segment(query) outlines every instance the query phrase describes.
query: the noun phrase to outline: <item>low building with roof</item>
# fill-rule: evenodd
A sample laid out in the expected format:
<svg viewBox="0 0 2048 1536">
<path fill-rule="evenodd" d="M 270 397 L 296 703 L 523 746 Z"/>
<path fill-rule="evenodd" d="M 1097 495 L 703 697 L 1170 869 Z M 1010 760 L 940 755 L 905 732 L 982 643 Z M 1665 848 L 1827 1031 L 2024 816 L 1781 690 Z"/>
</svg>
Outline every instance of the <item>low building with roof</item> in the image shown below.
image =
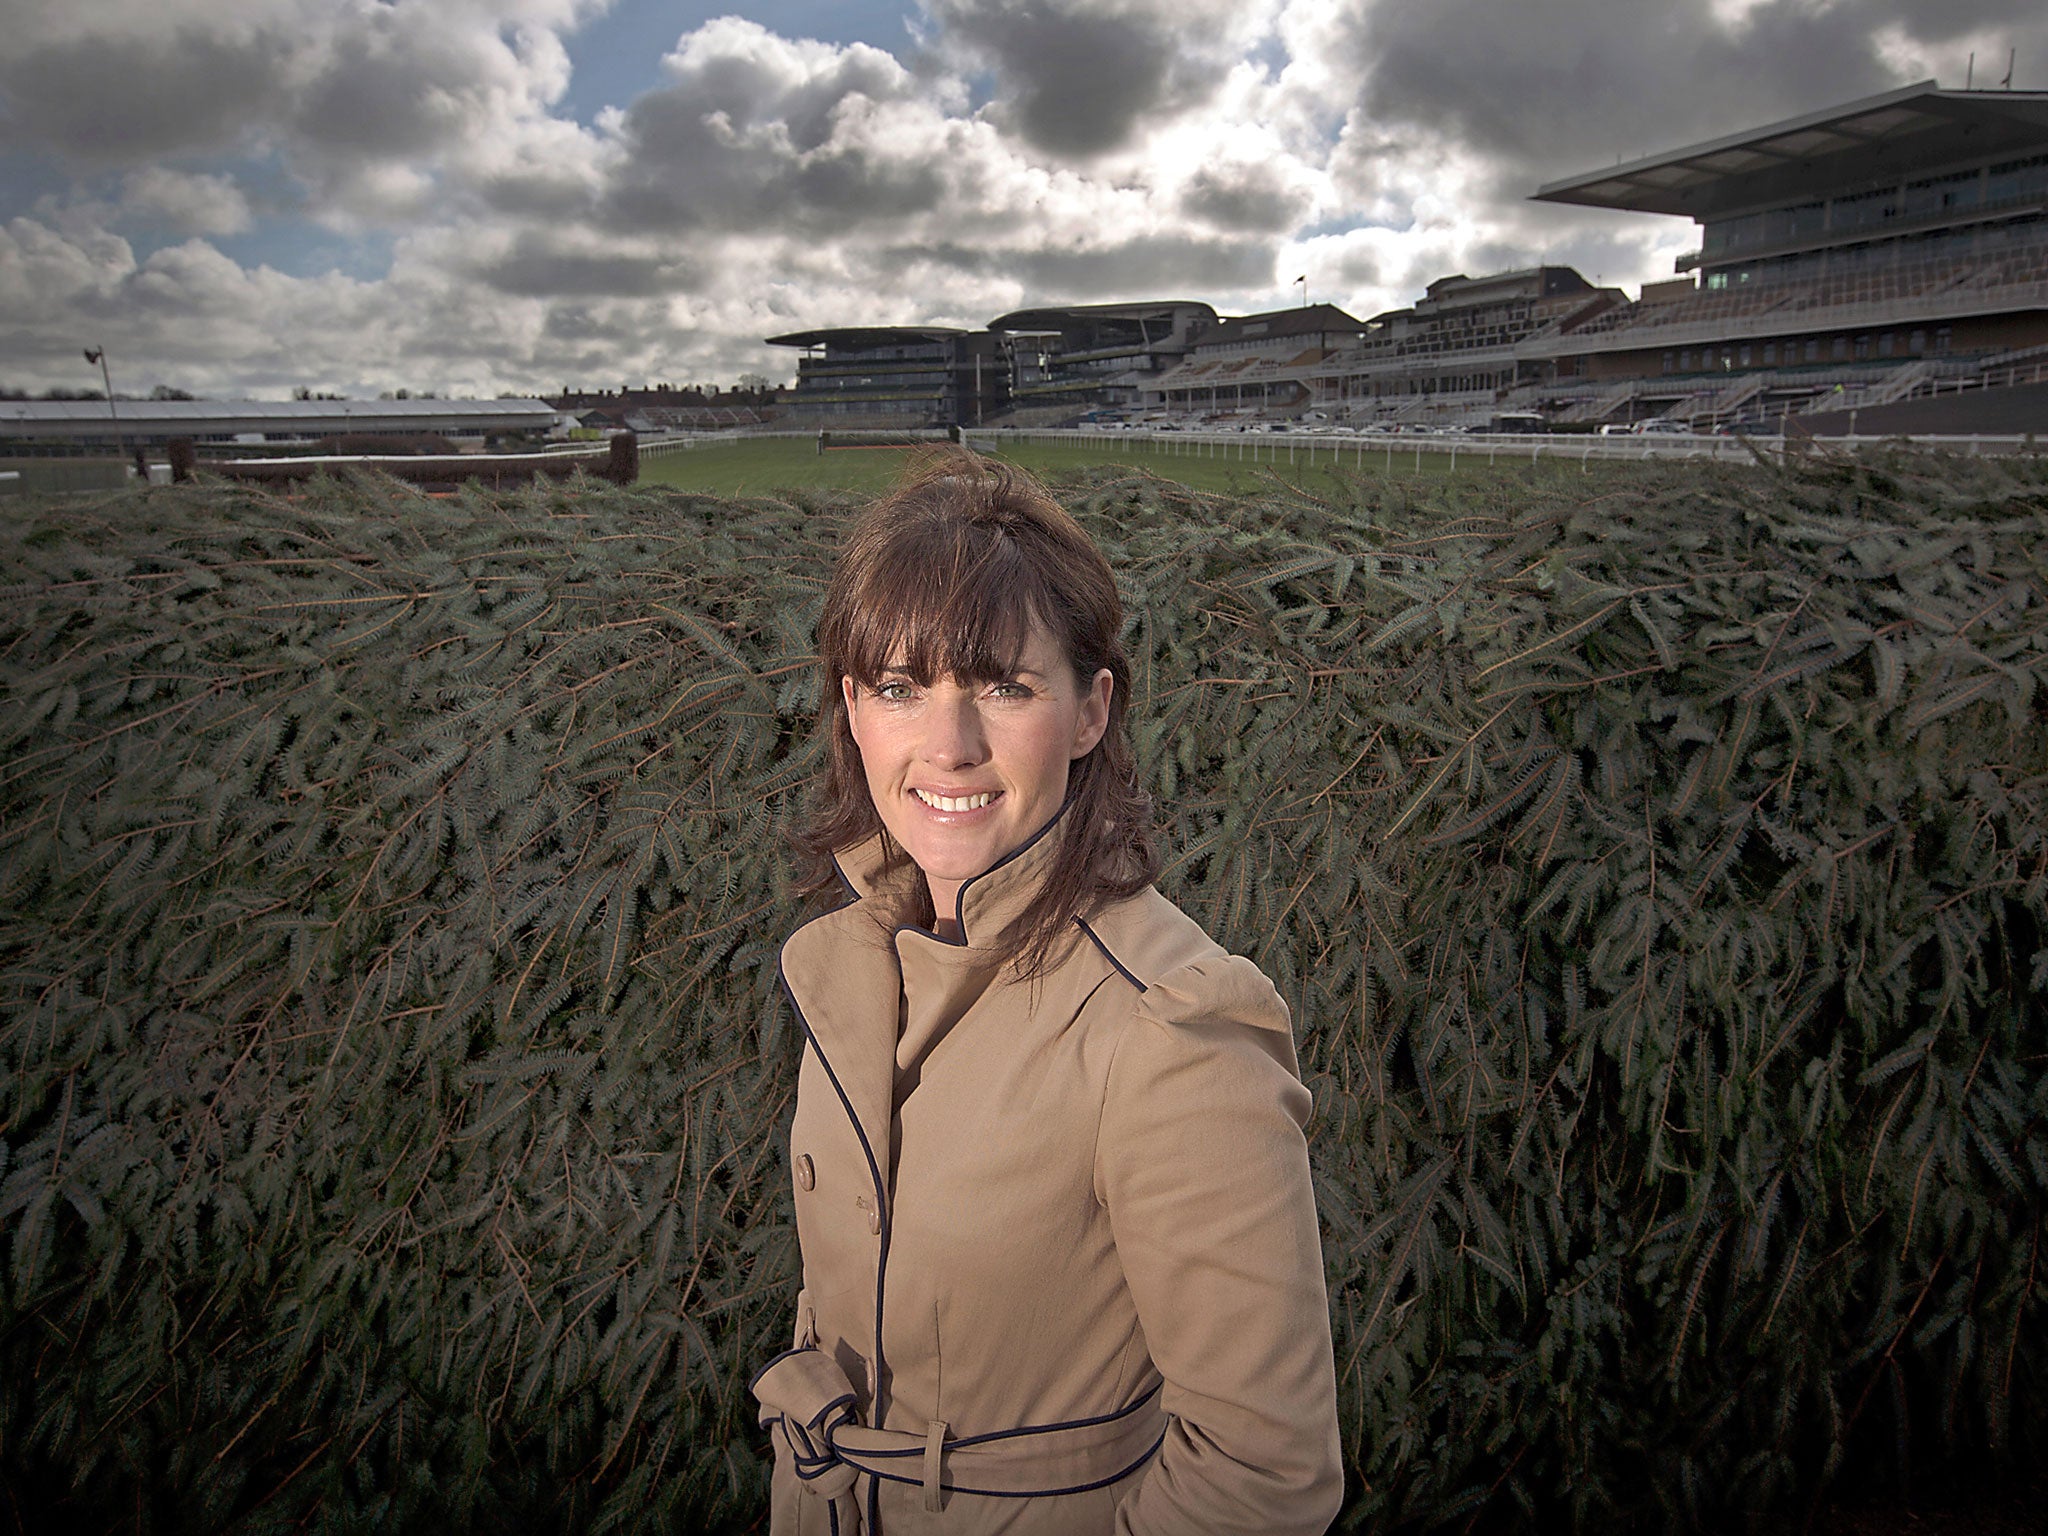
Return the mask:
<svg viewBox="0 0 2048 1536">
<path fill-rule="evenodd" d="M 245 442 L 302 442 L 348 434 L 434 434 L 459 441 L 509 435 L 544 435 L 557 424 L 558 411 L 546 401 L 534 399 L 482 400 L 423 399 L 363 401 L 341 400 L 115 400 L 52 401 L 0 400 L 0 452 L 155 447 L 182 439 L 211 444 Z"/>
<path fill-rule="evenodd" d="M 785 418 L 841 427 L 974 425 L 1007 407 L 1010 395 L 1009 364 L 997 335 L 954 327 L 881 327 L 822 328 L 766 338 L 768 344 L 802 349 L 795 388 L 784 396 Z"/>
</svg>

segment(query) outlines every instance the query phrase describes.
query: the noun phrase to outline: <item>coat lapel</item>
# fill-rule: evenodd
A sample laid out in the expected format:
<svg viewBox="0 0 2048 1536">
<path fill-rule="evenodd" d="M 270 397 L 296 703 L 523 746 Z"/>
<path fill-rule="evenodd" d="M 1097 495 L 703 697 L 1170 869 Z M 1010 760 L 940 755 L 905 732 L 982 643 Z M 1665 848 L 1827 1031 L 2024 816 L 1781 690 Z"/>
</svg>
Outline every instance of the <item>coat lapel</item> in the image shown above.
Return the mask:
<svg viewBox="0 0 2048 1536">
<path fill-rule="evenodd" d="M 886 1208 L 899 1001 L 902 983 L 896 956 L 885 931 L 858 901 L 800 927 L 784 945 L 781 956 L 782 978 L 810 1042 L 864 1143 L 878 1198 Z"/>
</svg>

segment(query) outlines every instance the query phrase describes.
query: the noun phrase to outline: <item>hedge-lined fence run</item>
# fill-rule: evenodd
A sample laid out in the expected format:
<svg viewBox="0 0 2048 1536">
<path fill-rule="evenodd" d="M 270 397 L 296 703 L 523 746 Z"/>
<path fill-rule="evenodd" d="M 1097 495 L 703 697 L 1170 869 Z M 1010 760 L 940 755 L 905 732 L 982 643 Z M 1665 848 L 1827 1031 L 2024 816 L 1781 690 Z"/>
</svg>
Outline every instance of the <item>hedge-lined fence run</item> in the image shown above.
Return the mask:
<svg viewBox="0 0 2048 1536">
<path fill-rule="evenodd" d="M 1143 769 L 1169 830 L 1168 891 L 1273 974 L 1298 1013 L 1357 1526 L 1719 1527 L 1887 1478 L 2021 1466 L 2044 1450 L 2043 1215 L 2048 1186 L 2043 682 L 2048 471 L 2024 462 L 1905 460 L 1598 476 L 1582 484 L 1329 482 L 1228 502 L 1113 473 L 1066 487 L 1127 585 Z M 765 1475 L 744 1382 L 784 1338 L 797 1270 L 783 1153 L 797 1041 L 773 987 L 775 946 L 790 924 L 777 838 L 810 765 L 811 621 L 845 505 L 549 487 L 432 501 L 393 481 L 311 481 L 289 500 L 261 486 L 172 487 L 10 512 L 0 530 L 0 1501 L 18 1524 L 79 1530 L 744 1529 L 759 1518 Z"/>
<path fill-rule="evenodd" d="M 614 433 L 603 447 L 586 452 L 549 452 L 502 454 L 383 454 L 317 455 L 279 459 L 217 459 L 207 461 L 205 471 L 230 479 L 270 484 L 302 482 L 323 474 L 376 472 L 424 489 L 448 492 L 470 483 L 496 490 L 517 489 L 538 480 L 564 480 L 583 473 L 623 487 L 635 484 L 639 477 L 639 446 L 635 433 Z M 174 484 L 189 482 L 201 468 L 194 442 L 178 438 L 169 445 L 168 458 Z"/>
</svg>

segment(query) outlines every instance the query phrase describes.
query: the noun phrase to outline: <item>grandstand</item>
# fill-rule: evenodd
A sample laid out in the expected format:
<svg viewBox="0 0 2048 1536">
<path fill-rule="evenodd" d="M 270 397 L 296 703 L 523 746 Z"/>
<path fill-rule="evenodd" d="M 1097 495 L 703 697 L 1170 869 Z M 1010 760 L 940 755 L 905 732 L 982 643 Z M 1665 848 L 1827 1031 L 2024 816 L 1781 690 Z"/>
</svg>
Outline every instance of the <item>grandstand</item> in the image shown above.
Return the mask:
<svg viewBox="0 0 2048 1536">
<path fill-rule="evenodd" d="M 840 429 L 890 429 L 979 423 L 1007 407 L 1010 393 L 1009 365 L 997 336 L 953 327 L 847 327 L 814 330 L 767 338 L 767 344 L 803 348 L 795 389 L 783 396 L 783 425 Z"/>
<path fill-rule="evenodd" d="M 1691 217 L 1701 228 L 1700 248 L 1679 260 L 1680 281 L 1646 287 L 1640 303 L 1616 308 L 1591 323 L 1530 340 L 1518 350 L 1541 367 L 1558 398 L 1573 397 L 1581 414 L 1631 380 L 1630 400 L 1662 409 L 1683 401 L 1691 414 L 1781 416 L 1803 409 L 1837 409 L 1846 395 L 1885 405 L 1967 380 L 2015 352 L 2048 344 L 2048 92 L 1944 90 L 1932 81 L 1547 184 L 1536 200 Z"/>
<path fill-rule="evenodd" d="M 1355 423 L 1480 425 L 1502 413 L 1541 412 L 1556 425 L 1586 427 L 1662 415 L 1709 423 L 1780 421 L 1792 414 L 1885 407 L 2048 379 L 2048 93 L 1943 90 L 1932 81 L 1542 186 L 1537 200 L 1692 217 L 1702 227 L 1699 248 L 1680 261 L 1676 279 L 1646 285 L 1635 302 L 1560 265 L 1435 281 L 1414 306 L 1373 316 L 1361 337 L 1302 370 L 1312 408 Z M 1169 383 L 1195 384 L 1195 356 Z"/>
<path fill-rule="evenodd" d="M 1011 370 L 1013 404 L 1017 417 L 1066 418 L 1092 407 L 1128 407 L 1156 392 L 1158 378 L 1180 362 L 1196 337 L 1218 324 L 1216 313 L 1209 304 L 1180 300 L 1152 301 L 1018 310 L 989 321 L 988 330 L 999 336 Z"/>
<path fill-rule="evenodd" d="M 1593 287 L 1573 268 L 1547 265 L 1476 278 L 1458 274 L 1435 280 L 1415 306 L 1374 315 L 1355 344 L 1334 350 L 1305 371 L 1317 403 L 1356 421 L 1404 424 L 1439 421 L 1484 423 L 1517 385 L 1538 383 L 1544 370 L 1523 352 L 1530 340 L 1578 330 L 1628 303 L 1619 289 Z"/>
<path fill-rule="evenodd" d="M 1328 304 L 1220 320 L 1208 305 L 1184 300 L 1019 310 L 990 321 L 986 335 L 941 329 L 820 331 L 771 340 L 810 348 L 789 406 L 834 426 L 1066 422 L 1090 407 L 1179 415 L 1191 423 L 1297 416 L 1356 425 L 1479 426 L 1538 413 L 1555 426 L 1584 429 L 1660 416 L 1707 425 L 1845 419 L 1907 421 L 1920 401 L 1937 421 L 2012 415 L 1989 397 L 2048 381 L 2048 92 L 1944 90 L 1931 81 L 1543 185 L 1536 200 L 1693 218 L 1701 237 L 1672 280 L 1646 284 L 1636 300 L 1560 264 L 1436 279 L 1413 305 L 1359 321 Z"/>
<path fill-rule="evenodd" d="M 1203 415 L 1294 414 L 1307 404 L 1311 395 L 1309 371 L 1333 353 L 1356 344 L 1366 333 L 1366 325 L 1334 305 L 1319 304 L 1244 316 L 1215 323 L 1192 340 L 1184 361 L 1148 383 L 1142 401 L 1171 411 Z"/>
</svg>

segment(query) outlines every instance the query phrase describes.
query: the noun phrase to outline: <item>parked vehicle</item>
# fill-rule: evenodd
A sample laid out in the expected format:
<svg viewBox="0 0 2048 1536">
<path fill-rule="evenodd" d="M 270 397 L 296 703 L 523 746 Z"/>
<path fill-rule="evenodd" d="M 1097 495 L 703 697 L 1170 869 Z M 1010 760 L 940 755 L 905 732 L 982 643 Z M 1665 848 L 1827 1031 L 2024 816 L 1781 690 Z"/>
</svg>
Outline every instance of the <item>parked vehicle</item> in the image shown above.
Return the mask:
<svg viewBox="0 0 2048 1536">
<path fill-rule="evenodd" d="M 1641 435 L 1677 435 L 1690 436 L 1694 435 L 1689 423 L 1671 418 L 1651 418 L 1636 424 L 1635 431 Z"/>
</svg>

